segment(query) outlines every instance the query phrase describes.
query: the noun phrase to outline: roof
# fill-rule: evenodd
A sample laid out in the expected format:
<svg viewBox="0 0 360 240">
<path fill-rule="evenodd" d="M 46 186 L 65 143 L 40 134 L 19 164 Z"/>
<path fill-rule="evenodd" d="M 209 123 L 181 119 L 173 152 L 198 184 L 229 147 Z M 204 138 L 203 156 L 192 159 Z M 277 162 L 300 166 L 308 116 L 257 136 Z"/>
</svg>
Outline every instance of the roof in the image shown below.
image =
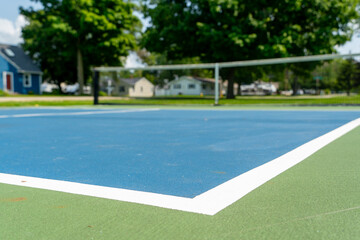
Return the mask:
<svg viewBox="0 0 360 240">
<path fill-rule="evenodd" d="M 0 45 L 0 56 L 1 56 L 12 65 L 16 68 L 17 68 L 19 72 L 27 72 L 38 73 L 42 73 L 41 69 L 35 64 L 29 56 L 25 53 L 21 47 L 11 45 L 1 44 Z"/>
<path fill-rule="evenodd" d="M 215 79 L 208 78 L 204 78 L 194 77 L 193 78 L 202 82 L 213 83 L 215 83 Z M 220 83 L 220 80 L 219 81 Z"/>
<path fill-rule="evenodd" d="M 208 78 L 204 78 L 189 76 L 181 76 L 181 77 L 170 82 L 170 83 L 174 83 L 175 81 L 185 79 L 183 78 L 188 79 L 190 79 L 198 81 L 205 83 L 211 83 L 215 84 L 215 79 Z M 220 83 L 220 78 L 219 81 Z"/>
<path fill-rule="evenodd" d="M 130 85 L 134 86 L 136 83 L 137 82 L 143 78 L 141 77 L 137 77 L 139 78 L 121 78 L 120 80 Z"/>
</svg>

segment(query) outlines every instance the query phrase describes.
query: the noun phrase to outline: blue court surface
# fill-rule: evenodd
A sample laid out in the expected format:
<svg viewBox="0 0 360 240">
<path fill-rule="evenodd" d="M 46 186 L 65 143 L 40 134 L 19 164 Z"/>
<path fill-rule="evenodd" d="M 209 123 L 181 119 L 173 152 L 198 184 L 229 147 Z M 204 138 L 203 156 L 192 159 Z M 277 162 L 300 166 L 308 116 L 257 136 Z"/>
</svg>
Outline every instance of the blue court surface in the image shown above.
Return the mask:
<svg viewBox="0 0 360 240">
<path fill-rule="evenodd" d="M 0 109 L 0 151 L 1 155 L 0 172 L 11 174 L 59 180 L 135 190 L 192 198 L 239 175 L 278 157 L 309 141 L 360 117 L 360 111 L 286 111 L 238 110 L 179 110 L 149 109 L 129 111 L 120 109 L 52 109 L 33 108 L 29 109 Z"/>
</svg>

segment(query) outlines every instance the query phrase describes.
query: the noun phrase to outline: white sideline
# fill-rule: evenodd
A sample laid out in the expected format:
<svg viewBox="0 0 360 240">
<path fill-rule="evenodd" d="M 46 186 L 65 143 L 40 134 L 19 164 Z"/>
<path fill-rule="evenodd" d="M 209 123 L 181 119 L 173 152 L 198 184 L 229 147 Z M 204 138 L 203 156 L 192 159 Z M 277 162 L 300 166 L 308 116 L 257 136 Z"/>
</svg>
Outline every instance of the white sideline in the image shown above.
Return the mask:
<svg viewBox="0 0 360 240">
<path fill-rule="evenodd" d="M 54 116 L 71 116 L 88 115 L 107 114 L 121 113 L 140 112 L 154 111 L 158 111 L 161 109 L 156 108 L 152 108 L 150 109 L 136 109 L 126 110 L 98 111 L 91 111 L 75 112 L 71 112 L 51 113 L 44 113 L 24 114 L 4 115 L 0 115 L 0 118 L 20 118 L 35 117 Z"/>
<path fill-rule="evenodd" d="M 96 197 L 124 201 L 190 212 L 210 215 L 214 215 L 220 211 L 238 200 L 245 195 L 271 179 L 305 159 L 317 151 L 333 141 L 357 127 L 360 126 L 360 117 L 336 129 L 313 140 L 269 162 L 236 177 L 212 189 L 193 198 L 188 198 L 138 191 L 107 187 L 63 181 L 22 176 L 0 173 L 0 183 L 44 189 Z M 124 112 L 122 111 L 110 111 L 113 112 Z"/>
</svg>

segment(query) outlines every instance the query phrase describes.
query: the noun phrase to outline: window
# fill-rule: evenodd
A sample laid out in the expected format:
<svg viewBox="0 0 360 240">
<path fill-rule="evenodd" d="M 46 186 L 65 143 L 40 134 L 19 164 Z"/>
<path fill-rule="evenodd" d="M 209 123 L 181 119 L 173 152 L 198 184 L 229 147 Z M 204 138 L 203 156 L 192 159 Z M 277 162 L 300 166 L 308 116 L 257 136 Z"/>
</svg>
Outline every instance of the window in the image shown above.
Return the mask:
<svg viewBox="0 0 360 240">
<path fill-rule="evenodd" d="M 119 86 L 119 92 L 125 92 L 125 86 Z"/>
<path fill-rule="evenodd" d="M 207 89 L 207 85 L 206 84 L 202 84 L 202 89 L 205 90 Z"/>
<path fill-rule="evenodd" d="M 143 87 L 141 85 L 140 89 L 140 92 L 143 92 Z"/>
<path fill-rule="evenodd" d="M 8 49 L 5 49 L 6 54 L 10 57 L 14 57 L 15 56 L 14 52 L 10 49 L 6 48 Z"/>
<path fill-rule="evenodd" d="M 32 86 L 31 75 L 32 74 L 24 74 L 23 79 L 23 86 L 26 87 L 30 87 Z"/>
<path fill-rule="evenodd" d="M 188 84 L 188 89 L 195 89 L 196 87 L 196 85 L 194 84 Z"/>
<path fill-rule="evenodd" d="M 181 89 L 181 84 L 177 84 L 173 85 L 173 88 L 176 89 Z"/>
</svg>

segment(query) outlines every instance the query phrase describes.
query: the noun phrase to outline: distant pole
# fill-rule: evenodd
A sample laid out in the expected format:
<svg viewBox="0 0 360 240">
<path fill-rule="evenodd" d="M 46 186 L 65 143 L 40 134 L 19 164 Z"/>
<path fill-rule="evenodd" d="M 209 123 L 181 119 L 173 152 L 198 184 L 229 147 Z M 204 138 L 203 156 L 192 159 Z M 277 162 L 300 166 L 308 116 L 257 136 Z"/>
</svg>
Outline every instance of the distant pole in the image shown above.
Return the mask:
<svg viewBox="0 0 360 240">
<path fill-rule="evenodd" d="M 111 85 L 111 81 L 112 80 L 108 79 L 107 84 L 108 84 L 107 89 L 107 95 L 110 96 L 113 89 Z"/>
<path fill-rule="evenodd" d="M 94 101 L 94 105 L 98 105 L 99 103 L 99 71 L 95 70 L 94 69 L 93 80 L 93 85 Z"/>
<path fill-rule="evenodd" d="M 219 65 L 217 62 L 215 65 L 215 105 L 218 105 L 219 101 Z"/>
<path fill-rule="evenodd" d="M 316 78 L 316 94 L 319 95 L 320 95 L 319 86 L 319 78 Z"/>
</svg>

